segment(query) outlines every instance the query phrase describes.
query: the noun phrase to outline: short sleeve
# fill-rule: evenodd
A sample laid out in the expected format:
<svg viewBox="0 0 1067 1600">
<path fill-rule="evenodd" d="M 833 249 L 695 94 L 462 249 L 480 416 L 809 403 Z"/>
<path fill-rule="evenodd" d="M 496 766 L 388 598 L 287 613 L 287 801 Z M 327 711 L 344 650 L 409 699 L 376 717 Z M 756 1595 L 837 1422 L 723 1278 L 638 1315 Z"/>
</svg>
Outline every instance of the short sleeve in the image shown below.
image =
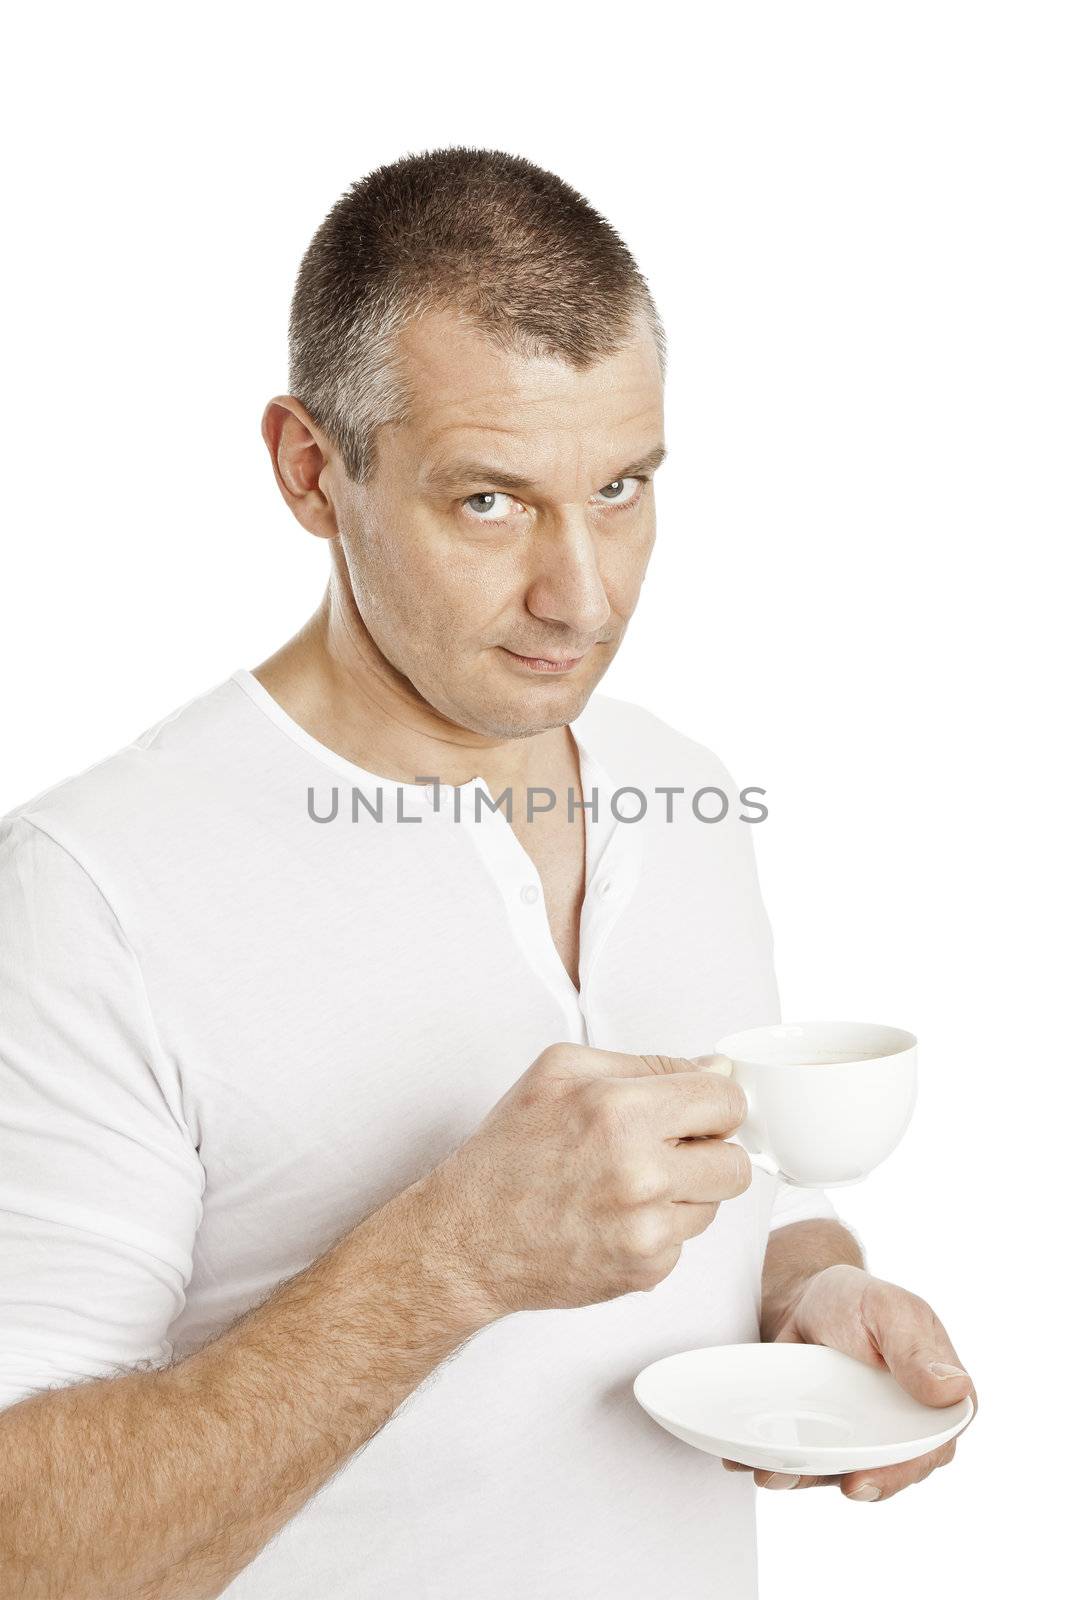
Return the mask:
<svg viewBox="0 0 1067 1600">
<path fill-rule="evenodd" d="M 172 1084 L 168 1086 L 139 963 L 108 901 L 75 857 L 38 825 L 19 812 L 0 819 L 0 1408 L 41 1389 L 170 1360 L 167 1330 L 182 1309 L 202 1207 L 204 1173 Z"/>
<path fill-rule="evenodd" d="M 836 1221 L 849 1230 L 858 1244 L 865 1264 L 867 1258 L 862 1243 L 854 1227 L 840 1215 L 823 1189 L 802 1187 L 785 1181 L 777 1174 L 773 1180 L 775 1186 L 769 1223 L 768 1232 L 791 1223 L 805 1220 L 823 1218 Z"/>
</svg>

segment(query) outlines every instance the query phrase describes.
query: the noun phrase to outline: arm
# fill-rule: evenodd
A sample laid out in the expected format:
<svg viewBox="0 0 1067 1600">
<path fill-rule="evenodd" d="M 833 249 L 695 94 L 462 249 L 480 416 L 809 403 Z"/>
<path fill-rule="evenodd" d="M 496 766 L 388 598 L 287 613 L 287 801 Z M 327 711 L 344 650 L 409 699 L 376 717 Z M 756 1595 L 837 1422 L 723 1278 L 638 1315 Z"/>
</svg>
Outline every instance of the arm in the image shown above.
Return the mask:
<svg viewBox="0 0 1067 1600">
<path fill-rule="evenodd" d="M 841 1263 L 864 1268 L 863 1254 L 854 1235 L 840 1222 L 827 1219 L 810 1219 L 775 1228 L 769 1235 L 763 1267 L 760 1330 L 761 1342 L 773 1342 L 793 1306 L 812 1276 L 826 1267 Z"/>
<path fill-rule="evenodd" d="M 0 1594 L 7 1600 L 200 1600 L 216 1596 L 333 1472 L 380 1427 L 418 1383 L 485 1320 L 467 1298 L 438 1185 L 427 1178 L 404 1190 L 210 1344 L 175 1364 L 167 1333 L 185 1302 L 206 1179 L 170 1057 L 159 1041 L 139 961 L 108 893 L 65 846 L 27 818 L 0 819 L 0 1409 L 0 1561 Z"/>
<path fill-rule="evenodd" d="M 355 1451 L 368 1442 L 421 1380 L 494 1316 L 477 1305 L 447 1248 L 440 1245 L 431 1174 L 397 1196 L 208 1346 L 167 1369 L 88 1382 L 24 1399 L 0 1415 L 0 1594 L 17 1600 L 212 1600 Z"/>
</svg>

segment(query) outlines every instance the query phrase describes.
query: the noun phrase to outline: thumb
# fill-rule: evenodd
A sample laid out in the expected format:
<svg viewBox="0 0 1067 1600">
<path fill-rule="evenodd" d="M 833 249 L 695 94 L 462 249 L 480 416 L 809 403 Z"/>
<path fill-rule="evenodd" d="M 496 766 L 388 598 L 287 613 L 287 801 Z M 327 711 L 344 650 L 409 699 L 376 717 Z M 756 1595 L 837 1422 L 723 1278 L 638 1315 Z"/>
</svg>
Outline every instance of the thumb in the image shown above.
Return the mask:
<svg viewBox="0 0 1067 1600">
<path fill-rule="evenodd" d="M 618 1077 L 668 1076 L 674 1074 L 691 1074 L 695 1071 L 711 1071 L 727 1077 L 732 1075 L 733 1065 L 729 1058 L 715 1054 L 690 1058 L 665 1055 L 626 1053 L 560 1041 L 546 1047 L 541 1053 L 531 1070 L 554 1076 L 609 1078 Z"/>
<path fill-rule="evenodd" d="M 602 1050 L 594 1045 L 577 1045 L 562 1042 L 547 1046 L 537 1058 L 533 1068 L 554 1077 L 598 1078 L 626 1078 L 667 1077 L 674 1072 L 693 1072 L 694 1063 L 685 1056 L 640 1056 L 620 1050 Z"/>
<path fill-rule="evenodd" d="M 729 1057 L 719 1054 L 711 1054 L 692 1057 L 692 1066 L 715 1072 L 725 1077 L 733 1076 L 733 1062 Z"/>
<path fill-rule="evenodd" d="M 666 1055 L 626 1053 L 586 1046 L 571 1051 L 572 1061 L 569 1069 L 583 1076 L 622 1077 L 666 1076 L 676 1074 L 691 1073 L 695 1070 L 715 1071 L 727 1077 L 732 1071 L 732 1064 L 726 1057 L 715 1055 L 689 1058 Z"/>
<path fill-rule="evenodd" d="M 893 1376 L 912 1395 L 926 1405 L 941 1407 L 956 1404 L 972 1391 L 972 1379 L 944 1349 L 934 1343 L 925 1348 L 911 1352 L 906 1360 L 889 1361 Z"/>
<path fill-rule="evenodd" d="M 925 1303 L 894 1285 L 885 1284 L 881 1294 L 870 1297 L 867 1315 L 871 1333 L 893 1377 L 915 1398 L 930 1406 L 947 1406 L 957 1403 L 973 1389 L 970 1375 L 961 1368 L 943 1326 Z"/>
</svg>

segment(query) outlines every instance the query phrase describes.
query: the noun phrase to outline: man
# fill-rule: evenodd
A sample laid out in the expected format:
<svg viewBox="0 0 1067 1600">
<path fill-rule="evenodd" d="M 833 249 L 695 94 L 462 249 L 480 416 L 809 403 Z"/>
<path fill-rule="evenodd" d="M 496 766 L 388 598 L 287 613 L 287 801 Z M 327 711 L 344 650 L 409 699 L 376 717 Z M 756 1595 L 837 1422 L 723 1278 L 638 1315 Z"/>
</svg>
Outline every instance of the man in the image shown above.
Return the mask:
<svg viewBox="0 0 1067 1600">
<path fill-rule="evenodd" d="M 276 655 L 197 696 L 114 755 L 7 813 L 0 838 L 4 962 L 0 1206 L 0 1570 L 3 1595 L 258 1600 L 381 1597 L 739 1600 L 756 1594 L 753 1475 L 729 1473 L 656 1427 L 632 1399 L 633 1376 L 652 1359 L 701 1344 L 781 1339 L 830 1343 L 880 1367 L 934 1406 L 971 1391 L 944 1327 L 924 1300 L 867 1272 L 860 1247 L 823 1193 L 790 1189 L 752 1165 L 733 1135 L 746 1109 L 739 1088 L 707 1065 L 717 1037 L 778 1015 L 770 944 L 739 794 L 715 756 L 638 707 L 595 693 L 634 612 L 654 538 L 653 475 L 663 456 L 663 333 L 644 280 L 612 228 L 557 177 L 503 153 L 450 149 L 408 158 L 374 172 L 334 206 L 303 259 L 292 307 L 290 392 L 267 405 L 262 427 L 281 494 L 303 528 L 328 542 L 333 566 L 320 610 Z M 889 1496 L 952 1457 L 953 1445 L 919 1461 L 831 1480 L 847 1494 Z"/>
</svg>

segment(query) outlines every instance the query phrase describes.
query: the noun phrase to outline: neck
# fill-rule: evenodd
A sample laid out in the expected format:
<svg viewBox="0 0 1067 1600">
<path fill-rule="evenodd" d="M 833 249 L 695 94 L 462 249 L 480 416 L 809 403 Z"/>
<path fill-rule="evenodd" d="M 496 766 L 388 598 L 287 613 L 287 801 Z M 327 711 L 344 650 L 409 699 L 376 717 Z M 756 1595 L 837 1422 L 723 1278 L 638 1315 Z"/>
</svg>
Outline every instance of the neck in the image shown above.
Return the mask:
<svg viewBox="0 0 1067 1600">
<path fill-rule="evenodd" d="M 497 739 L 450 722 L 423 699 L 404 676 L 384 658 L 367 631 L 350 590 L 333 577 L 316 612 L 292 639 L 253 670 L 257 679 L 292 718 L 321 743 L 367 771 L 404 783 L 435 775 L 444 784 L 460 785 L 481 774 L 492 792 L 545 782 L 547 774 L 577 764 L 575 746 L 566 726 L 521 738 Z"/>
</svg>

